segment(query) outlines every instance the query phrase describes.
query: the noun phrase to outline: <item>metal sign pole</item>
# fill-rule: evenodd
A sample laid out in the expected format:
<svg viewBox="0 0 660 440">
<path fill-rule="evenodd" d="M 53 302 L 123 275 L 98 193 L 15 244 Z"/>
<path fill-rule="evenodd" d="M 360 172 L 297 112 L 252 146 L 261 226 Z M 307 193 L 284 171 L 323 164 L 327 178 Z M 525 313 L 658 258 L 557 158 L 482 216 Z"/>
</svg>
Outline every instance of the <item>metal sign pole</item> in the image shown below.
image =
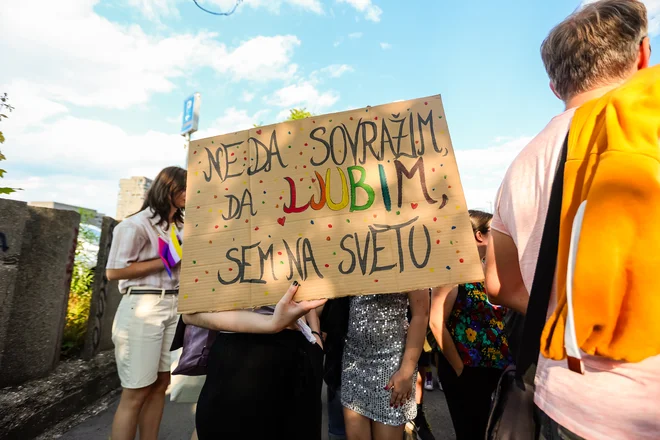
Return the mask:
<svg viewBox="0 0 660 440">
<path fill-rule="evenodd" d="M 185 167 L 186 171 L 188 169 L 189 151 L 188 152 L 190 145 L 190 137 L 191 137 L 190 133 L 185 133 L 184 136 L 185 142 L 184 146 L 185 154 Z"/>
<path fill-rule="evenodd" d="M 184 107 L 180 134 L 184 136 L 185 142 L 186 159 L 185 163 L 186 170 L 188 167 L 188 163 L 190 140 L 191 134 L 198 130 L 199 115 L 201 100 L 201 95 L 198 93 L 194 93 L 184 101 Z"/>
</svg>

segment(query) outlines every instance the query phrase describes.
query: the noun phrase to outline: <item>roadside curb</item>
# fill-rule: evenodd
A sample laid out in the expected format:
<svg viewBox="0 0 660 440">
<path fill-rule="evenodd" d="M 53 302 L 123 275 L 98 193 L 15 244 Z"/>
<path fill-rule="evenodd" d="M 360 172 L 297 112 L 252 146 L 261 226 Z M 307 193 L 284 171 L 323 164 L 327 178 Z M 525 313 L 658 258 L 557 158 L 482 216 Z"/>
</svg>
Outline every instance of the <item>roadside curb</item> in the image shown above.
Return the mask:
<svg viewBox="0 0 660 440">
<path fill-rule="evenodd" d="M 102 397 L 117 389 L 120 385 L 117 373 L 113 349 L 99 354 L 89 361 L 76 359 L 63 362 L 48 376 L 17 386 L 0 389 L 0 432 L 4 440 L 25 440 L 34 438 L 63 420 L 79 412 Z"/>
</svg>

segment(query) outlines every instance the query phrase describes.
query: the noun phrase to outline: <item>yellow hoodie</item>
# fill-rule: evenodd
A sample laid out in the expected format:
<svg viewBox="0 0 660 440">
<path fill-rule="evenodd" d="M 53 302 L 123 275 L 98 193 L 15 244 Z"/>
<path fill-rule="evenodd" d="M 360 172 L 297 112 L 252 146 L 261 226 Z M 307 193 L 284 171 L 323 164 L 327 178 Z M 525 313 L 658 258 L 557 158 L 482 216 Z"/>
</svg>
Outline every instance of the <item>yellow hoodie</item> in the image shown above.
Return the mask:
<svg viewBox="0 0 660 440">
<path fill-rule="evenodd" d="M 600 98 L 589 102 L 577 110 L 571 124 L 565 172 L 557 268 L 557 307 L 544 328 L 541 343 L 542 354 L 548 358 L 559 360 L 565 358 L 564 335 L 567 312 L 566 293 L 566 279 L 571 231 L 574 217 L 581 203 L 587 200 L 577 251 L 573 285 L 573 305 L 578 346 L 586 353 L 631 362 L 637 362 L 660 353 L 660 283 L 657 276 L 660 272 L 660 65 L 637 72 L 630 81 Z"/>
</svg>

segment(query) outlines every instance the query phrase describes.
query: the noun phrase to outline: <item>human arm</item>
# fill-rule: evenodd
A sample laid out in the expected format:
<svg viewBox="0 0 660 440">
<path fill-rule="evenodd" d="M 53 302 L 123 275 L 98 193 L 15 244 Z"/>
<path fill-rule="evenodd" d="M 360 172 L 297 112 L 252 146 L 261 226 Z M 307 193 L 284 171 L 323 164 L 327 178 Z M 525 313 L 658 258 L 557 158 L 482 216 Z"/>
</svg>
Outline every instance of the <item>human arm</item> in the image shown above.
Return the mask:
<svg viewBox="0 0 660 440">
<path fill-rule="evenodd" d="M 525 315 L 529 299 L 529 294 L 524 284 L 519 263 L 517 246 L 510 236 L 496 230 L 491 230 L 492 235 L 487 249 L 486 262 L 486 292 L 490 301 L 494 304 L 503 305 Z"/>
<path fill-rule="evenodd" d="M 207 329 L 219 331 L 227 331 L 239 333 L 253 333 L 270 334 L 277 333 L 290 326 L 294 325 L 297 320 L 312 310 L 324 304 L 328 300 L 322 300 L 295 302 L 293 298 L 300 285 L 295 281 L 276 305 L 273 315 L 265 315 L 246 310 L 190 314 L 183 315 L 184 323 Z"/>
<path fill-rule="evenodd" d="M 148 236 L 143 228 L 129 221 L 124 221 L 117 226 L 113 232 L 113 238 L 106 268 L 106 276 L 108 280 L 127 280 L 141 278 L 165 270 L 162 260 L 158 258 L 147 260 L 139 261 L 141 252 L 148 241 Z"/>
<path fill-rule="evenodd" d="M 453 286 L 449 285 L 436 288 L 432 290 L 430 328 L 443 354 L 455 371 L 459 377 L 463 372 L 464 364 L 451 335 L 446 326 L 446 323 L 452 311 L 458 292 L 458 286 Z"/>
<path fill-rule="evenodd" d="M 408 331 L 402 360 L 399 369 L 390 379 L 386 388 L 388 390 L 392 389 L 390 404 L 395 407 L 400 406 L 411 397 L 412 391 L 412 379 L 423 348 L 427 328 L 429 320 L 429 293 L 427 289 L 413 291 L 408 293 L 409 302 L 412 316 L 410 322 Z"/>
<path fill-rule="evenodd" d="M 164 270 L 164 266 L 161 258 L 131 263 L 126 267 L 121 269 L 106 269 L 106 276 L 108 280 L 127 280 L 146 277 L 151 274 Z"/>
</svg>

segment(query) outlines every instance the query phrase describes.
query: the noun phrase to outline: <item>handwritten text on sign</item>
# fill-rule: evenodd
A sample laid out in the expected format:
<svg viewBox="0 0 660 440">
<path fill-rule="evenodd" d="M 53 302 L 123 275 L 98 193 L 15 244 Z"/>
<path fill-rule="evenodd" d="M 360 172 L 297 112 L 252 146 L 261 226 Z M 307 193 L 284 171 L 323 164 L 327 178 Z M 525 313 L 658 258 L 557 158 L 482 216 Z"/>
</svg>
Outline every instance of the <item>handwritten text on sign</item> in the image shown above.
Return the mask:
<svg viewBox="0 0 660 440">
<path fill-rule="evenodd" d="M 190 148 L 185 237 L 179 309 L 182 313 L 248 308 L 275 303 L 294 279 L 303 285 L 296 298 L 307 299 L 362 294 L 387 293 L 483 279 L 440 97 L 433 97 L 293 121 L 192 142 Z"/>
</svg>

